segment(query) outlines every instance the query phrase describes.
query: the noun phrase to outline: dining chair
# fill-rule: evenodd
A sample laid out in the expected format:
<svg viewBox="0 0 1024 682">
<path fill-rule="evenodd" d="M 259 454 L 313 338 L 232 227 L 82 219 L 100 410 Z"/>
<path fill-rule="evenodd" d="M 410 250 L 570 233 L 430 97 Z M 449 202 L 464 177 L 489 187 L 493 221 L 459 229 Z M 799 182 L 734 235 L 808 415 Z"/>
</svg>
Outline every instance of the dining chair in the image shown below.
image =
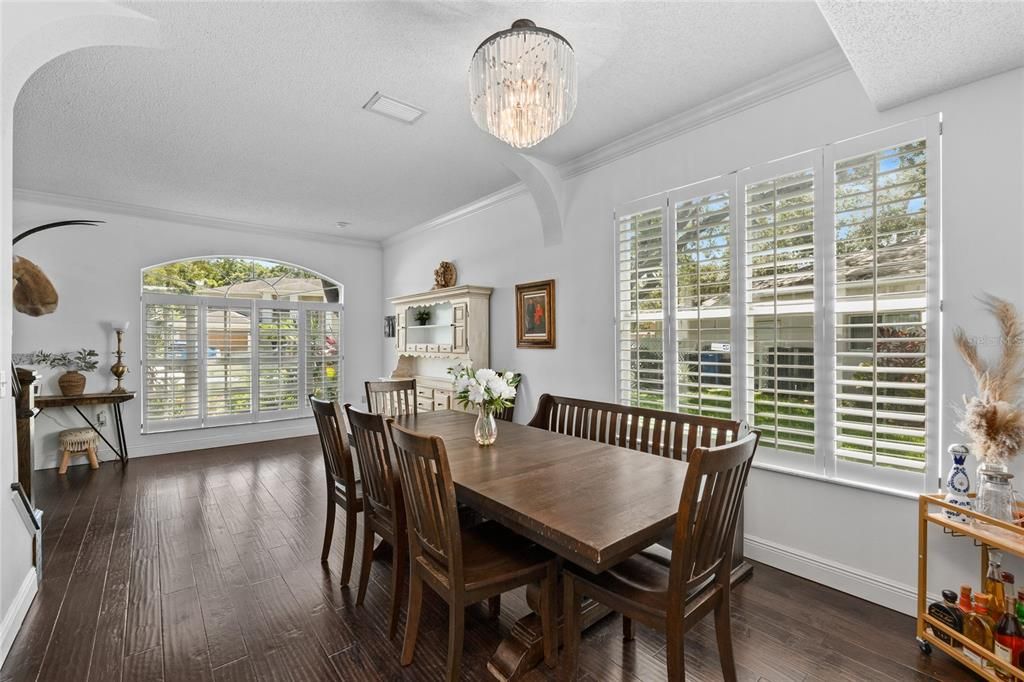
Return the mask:
<svg viewBox="0 0 1024 682">
<path fill-rule="evenodd" d="M 392 465 L 390 438 L 383 416 L 360 411 L 346 403 L 345 408 L 355 443 L 355 448 L 360 467 L 364 511 L 362 559 L 356 605 L 362 605 L 366 593 L 374 551 L 373 542 L 376 534 L 392 547 L 391 607 L 389 619 L 389 637 L 394 638 L 397 627 L 401 595 L 404 591 L 408 560 L 406 517 L 398 476 Z"/>
<path fill-rule="evenodd" d="M 743 492 L 760 435 L 756 430 L 738 441 L 715 448 L 696 448 L 690 454 L 678 511 L 675 535 L 671 559 L 667 562 L 658 554 L 645 550 L 597 575 L 567 563 L 563 571 L 565 642 L 561 679 L 575 680 L 579 647 L 582 598 L 589 597 L 622 614 L 624 636 L 631 638 L 633 620 L 666 633 L 668 680 L 674 682 L 684 681 L 684 635 L 705 616 L 713 610 L 721 666 L 726 680 L 737 680 L 732 646 L 730 604 L 733 537 L 740 512 Z"/>
<path fill-rule="evenodd" d="M 416 381 L 414 377 L 409 379 L 374 381 L 365 381 L 365 387 L 368 411 L 388 417 L 414 415 L 418 414 L 416 395 Z"/>
<path fill-rule="evenodd" d="M 472 528 L 461 530 L 457 511 L 455 491 L 445 447 L 441 438 L 412 432 L 393 422 L 388 422 L 407 510 L 410 560 L 410 590 L 401 663 L 404 667 L 413 661 L 420 618 L 424 583 L 449 604 L 449 638 L 447 658 L 447 679 L 452 682 L 458 679 L 463 645 L 465 606 L 531 583 L 541 582 L 541 613 L 545 663 L 554 668 L 557 654 L 556 602 L 557 598 L 558 560 L 550 553 L 493 521 L 488 521 Z"/>
<path fill-rule="evenodd" d="M 309 398 L 321 443 L 325 466 L 328 498 L 326 526 L 321 561 L 326 563 L 332 542 L 337 505 L 345 511 L 345 537 L 341 585 L 347 585 L 351 576 L 358 514 L 363 510 L 364 502 L 360 484 L 357 482 L 351 453 L 341 411 L 337 401 L 319 400 L 311 394 Z"/>
</svg>

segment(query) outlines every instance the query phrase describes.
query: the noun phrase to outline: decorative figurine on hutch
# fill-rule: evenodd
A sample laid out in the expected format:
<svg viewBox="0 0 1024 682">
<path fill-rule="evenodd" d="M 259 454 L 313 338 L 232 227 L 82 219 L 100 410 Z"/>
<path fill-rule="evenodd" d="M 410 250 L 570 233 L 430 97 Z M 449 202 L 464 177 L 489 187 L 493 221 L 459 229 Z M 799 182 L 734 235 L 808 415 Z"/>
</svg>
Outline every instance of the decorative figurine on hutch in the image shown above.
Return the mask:
<svg viewBox="0 0 1024 682">
<path fill-rule="evenodd" d="M 457 279 L 457 271 L 454 264 L 448 261 L 442 261 L 434 271 L 434 285 L 431 290 L 455 287 Z"/>
<path fill-rule="evenodd" d="M 970 488 L 970 482 L 965 464 L 966 458 L 969 453 L 968 448 L 963 444 L 955 444 L 948 447 L 948 452 L 952 459 L 953 463 L 949 470 L 946 483 L 947 494 L 944 499 L 947 503 L 966 509 L 972 509 L 972 502 L 968 495 Z M 968 516 L 953 510 L 948 509 L 944 511 L 949 520 L 965 523 L 969 522 Z"/>
</svg>

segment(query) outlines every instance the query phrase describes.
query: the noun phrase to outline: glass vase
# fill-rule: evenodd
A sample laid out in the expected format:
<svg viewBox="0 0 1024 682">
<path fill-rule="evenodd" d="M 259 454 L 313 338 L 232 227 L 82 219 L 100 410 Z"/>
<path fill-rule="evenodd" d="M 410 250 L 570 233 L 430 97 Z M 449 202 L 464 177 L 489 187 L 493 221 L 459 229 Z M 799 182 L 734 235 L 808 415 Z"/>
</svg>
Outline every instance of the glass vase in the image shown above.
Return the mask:
<svg viewBox="0 0 1024 682">
<path fill-rule="evenodd" d="M 495 442 L 497 435 L 497 426 L 494 414 L 491 409 L 480 404 L 478 416 L 474 428 L 474 436 L 476 441 L 483 446 L 489 446 Z"/>
</svg>

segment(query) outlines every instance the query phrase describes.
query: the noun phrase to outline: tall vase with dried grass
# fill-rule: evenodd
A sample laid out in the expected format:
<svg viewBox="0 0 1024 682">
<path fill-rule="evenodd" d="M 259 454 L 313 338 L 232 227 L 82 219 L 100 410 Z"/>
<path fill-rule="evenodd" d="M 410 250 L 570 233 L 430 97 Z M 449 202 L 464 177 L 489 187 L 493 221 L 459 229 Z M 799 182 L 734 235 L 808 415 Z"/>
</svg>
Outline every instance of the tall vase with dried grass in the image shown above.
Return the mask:
<svg viewBox="0 0 1024 682">
<path fill-rule="evenodd" d="M 1000 329 L 1000 354 L 993 364 L 980 357 L 977 339 L 972 339 L 960 326 L 954 330 L 954 340 L 961 355 L 971 370 L 977 383 L 977 395 L 964 396 L 964 406 L 960 412 L 959 429 L 971 439 L 971 449 L 979 462 L 977 479 L 978 491 L 975 506 L 976 510 L 1007 521 L 1013 521 L 1012 497 L 1008 502 L 1003 498 L 1010 490 L 1009 462 L 1024 448 L 1024 329 L 1024 321 L 1012 303 L 993 296 L 984 296 L 981 304 L 995 316 Z"/>
</svg>

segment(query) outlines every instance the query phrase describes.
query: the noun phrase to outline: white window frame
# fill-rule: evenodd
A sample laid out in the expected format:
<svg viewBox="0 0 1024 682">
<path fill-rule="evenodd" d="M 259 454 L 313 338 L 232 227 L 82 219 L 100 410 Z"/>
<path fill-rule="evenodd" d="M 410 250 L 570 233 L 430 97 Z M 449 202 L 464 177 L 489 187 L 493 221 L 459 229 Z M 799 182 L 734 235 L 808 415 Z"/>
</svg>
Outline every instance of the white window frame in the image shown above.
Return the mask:
<svg viewBox="0 0 1024 682">
<path fill-rule="evenodd" d="M 663 192 L 636 200 L 623 205 L 614 212 L 612 223 L 613 244 L 612 255 L 612 266 L 614 275 L 613 298 L 613 330 L 615 362 L 613 393 L 615 401 L 619 400 L 622 378 L 620 358 L 620 325 L 622 321 L 620 306 L 620 297 L 621 293 L 619 265 L 619 232 L 621 220 L 640 214 L 660 210 L 662 214 L 662 242 L 663 272 L 669 267 L 667 249 L 669 247 L 666 228 L 669 218 L 667 194 Z M 672 362 L 671 373 L 675 371 L 674 357 L 671 357 L 670 332 L 663 327 L 663 371 L 666 378 L 671 376 L 668 363 Z M 663 383 L 663 399 L 666 409 L 670 404 L 670 393 L 674 402 L 674 383 L 666 379 Z M 667 286 L 662 285 L 662 303 L 663 315 L 668 315 L 669 294 Z M 668 321 L 666 316 L 663 320 L 663 325 L 667 325 Z"/>
<path fill-rule="evenodd" d="M 312 413 L 306 394 L 306 367 L 307 335 L 305 322 L 307 310 L 326 310 L 339 312 L 339 331 L 344 327 L 344 303 L 335 303 L 194 296 L 178 294 L 143 293 L 141 297 L 140 318 L 143 322 L 140 326 L 140 366 L 142 374 L 142 406 L 141 433 L 148 434 L 242 424 L 264 423 L 305 417 Z M 192 305 L 198 307 L 199 349 L 199 417 L 194 418 L 147 423 L 145 406 L 148 399 L 148 386 L 146 380 L 147 344 L 146 333 L 146 306 L 151 304 L 166 305 Z M 251 386 L 252 396 L 251 411 L 246 414 L 207 416 L 207 311 L 209 306 L 220 308 L 228 307 L 248 310 L 250 315 L 250 338 L 252 382 Z M 259 405 L 258 311 L 263 308 L 278 309 L 293 309 L 297 311 L 298 342 L 298 406 L 294 409 L 260 412 Z M 339 333 L 339 352 L 338 397 L 343 396 L 344 343 Z"/>
<path fill-rule="evenodd" d="M 824 148 L 825 181 L 823 186 L 828 204 L 828 233 L 832 242 L 826 267 L 829 289 L 835 292 L 834 164 L 838 161 L 920 139 L 925 139 L 926 170 L 926 292 L 925 317 L 926 321 L 925 422 L 925 464 L 923 474 L 886 468 L 870 467 L 840 460 L 833 455 L 826 476 L 902 490 L 926 491 L 932 481 L 939 481 L 939 461 L 941 418 L 941 341 L 942 337 L 941 288 L 941 121 L 939 114 L 918 119 L 829 145 Z M 828 358 L 829 384 L 835 389 L 835 353 Z M 834 310 L 828 312 L 832 349 L 835 345 Z M 834 441 L 834 422 L 829 437 Z M 831 404 L 834 410 L 835 396 L 833 392 Z"/>
<path fill-rule="evenodd" d="M 621 218 L 661 207 L 663 213 L 664 282 L 663 286 L 665 405 L 669 411 L 677 410 L 677 351 L 675 221 L 675 203 L 717 192 L 728 191 L 730 196 L 732 272 L 731 309 L 733 418 L 751 422 L 746 403 L 747 373 L 747 332 L 745 258 L 746 232 L 746 187 L 750 184 L 810 168 L 814 170 L 815 392 L 815 453 L 813 457 L 761 447 L 753 466 L 885 490 L 921 492 L 939 478 L 942 391 L 940 358 L 943 327 L 941 312 L 941 115 L 935 114 L 714 178 L 653 195 L 623 205 L 615 211 L 613 222 L 614 312 L 613 342 L 615 351 L 614 395 L 618 401 L 621 376 L 619 361 L 619 310 L 618 231 Z M 836 345 L 835 320 L 836 284 L 834 162 L 924 138 L 926 145 L 926 280 L 925 463 L 920 473 L 840 461 L 835 455 Z"/>
<path fill-rule="evenodd" d="M 830 441 L 821 440 L 825 431 L 822 422 L 829 420 L 832 412 L 818 382 L 829 377 L 823 351 L 829 347 L 827 342 L 826 307 L 831 305 L 831 297 L 825 295 L 828 290 L 824 272 L 828 246 L 822 238 L 822 218 L 828 210 L 822 189 L 823 161 L 823 149 L 814 149 L 740 171 L 736 179 L 738 233 L 743 237 L 737 240 L 737 257 L 733 265 L 741 290 L 739 305 L 733 307 L 733 315 L 738 311 L 743 316 L 738 335 L 744 358 L 739 374 L 744 387 L 740 403 L 733 413 L 753 425 L 753 415 L 747 413 L 746 390 L 749 379 L 745 359 L 750 340 L 747 335 L 746 294 L 746 238 L 747 186 L 809 169 L 813 171 L 814 215 L 814 336 L 815 360 L 814 365 L 815 387 L 814 407 L 815 419 L 815 455 L 811 456 L 780 450 L 763 444 L 758 447 L 758 460 L 780 467 L 810 473 L 825 471 L 826 453 L 819 445 Z"/>
</svg>

